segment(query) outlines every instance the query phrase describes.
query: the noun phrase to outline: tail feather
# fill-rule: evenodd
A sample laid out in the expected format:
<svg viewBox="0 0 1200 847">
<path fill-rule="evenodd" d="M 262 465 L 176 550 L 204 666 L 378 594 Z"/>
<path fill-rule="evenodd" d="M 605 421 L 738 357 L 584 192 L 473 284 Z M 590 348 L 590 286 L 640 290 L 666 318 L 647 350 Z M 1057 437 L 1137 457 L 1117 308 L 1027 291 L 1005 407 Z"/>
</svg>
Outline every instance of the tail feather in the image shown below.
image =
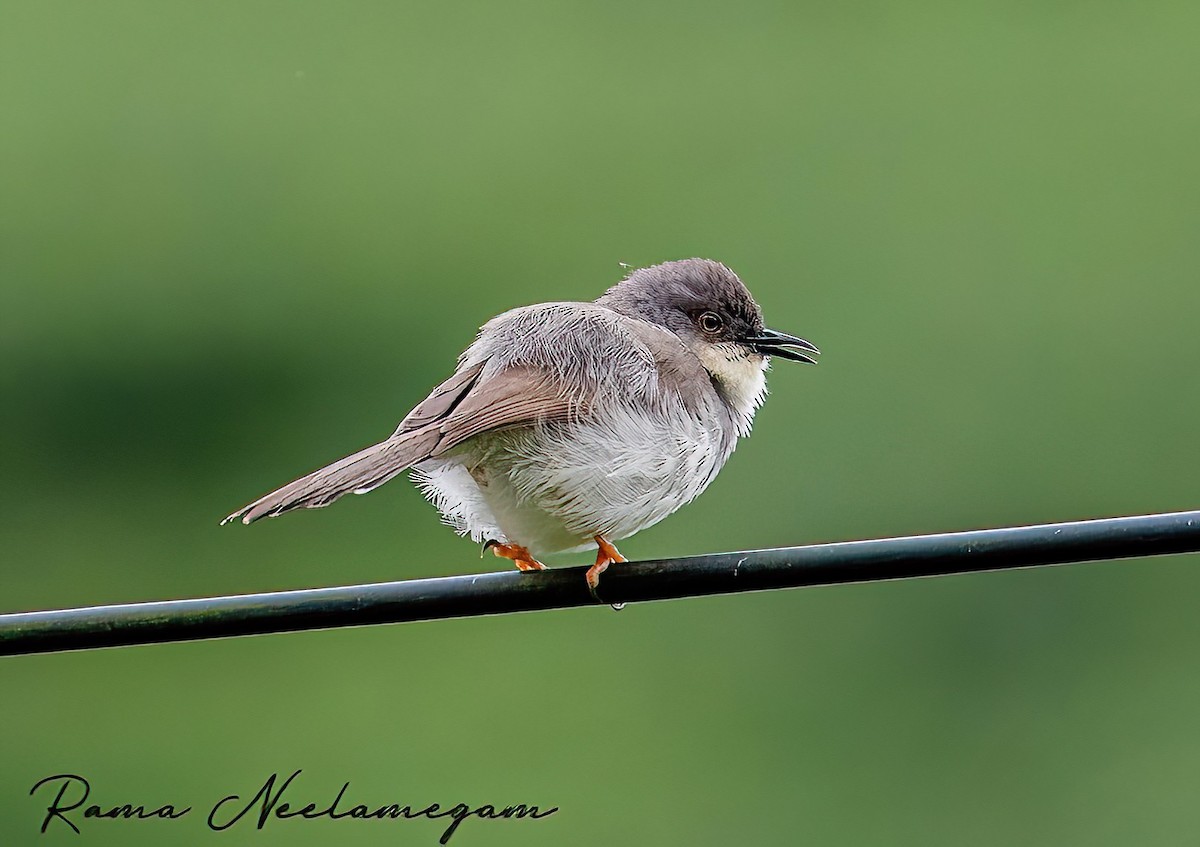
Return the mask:
<svg viewBox="0 0 1200 847">
<path fill-rule="evenodd" d="M 364 449 L 296 480 L 266 495 L 225 518 L 222 525 L 239 518 L 245 525 L 264 517 L 271 517 L 299 508 L 319 508 L 327 505 L 347 493 L 365 493 L 388 481 L 428 456 L 439 440 L 439 433 L 434 429 L 402 433 Z"/>
</svg>

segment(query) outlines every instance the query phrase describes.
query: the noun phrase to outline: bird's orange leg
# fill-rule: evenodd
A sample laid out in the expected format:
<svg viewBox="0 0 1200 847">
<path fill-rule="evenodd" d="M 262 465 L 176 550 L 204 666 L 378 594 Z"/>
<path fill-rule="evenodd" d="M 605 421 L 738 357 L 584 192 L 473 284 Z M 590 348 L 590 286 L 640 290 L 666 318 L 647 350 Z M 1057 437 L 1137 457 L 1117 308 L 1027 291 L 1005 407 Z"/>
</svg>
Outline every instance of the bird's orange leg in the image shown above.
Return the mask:
<svg viewBox="0 0 1200 847">
<path fill-rule="evenodd" d="M 484 548 L 490 547 L 496 556 L 511 560 L 520 571 L 536 571 L 545 569 L 545 565 L 534 559 L 529 550 L 524 546 L 512 544 L 504 544 L 490 540 Z"/>
<path fill-rule="evenodd" d="M 601 574 L 613 563 L 623 563 L 628 560 L 621 555 L 615 546 L 601 535 L 595 535 L 594 539 L 598 546 L 596 562 L 586 573 L 586 580 L 590 593 L 597 601 L 602 602 L 597 593 Z"/>
</svg>

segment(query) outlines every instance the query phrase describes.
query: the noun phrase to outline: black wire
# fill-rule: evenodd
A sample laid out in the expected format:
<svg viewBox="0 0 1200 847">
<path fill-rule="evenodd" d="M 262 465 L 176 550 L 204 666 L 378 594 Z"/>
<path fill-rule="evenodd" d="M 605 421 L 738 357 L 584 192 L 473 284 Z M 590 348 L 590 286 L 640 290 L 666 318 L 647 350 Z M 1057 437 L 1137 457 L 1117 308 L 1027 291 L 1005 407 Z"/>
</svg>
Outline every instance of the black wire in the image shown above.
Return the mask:
<svg viewBox="0 0 1200 847">
<path fill-rule="evenodd" d="M 1200 551 L 1200 511 L 1175 513 L 707 555 L 613 565 L 604 573 L 599 592 L 606 603 L 625 603 L 696 596 L 917 577 Z M 375 584 L 0 615 L 0 655 L 26 654 L 506 613 L 595 605 L 584 581 L 585 566 L 533 572 L 512 571 Z"/>
</svg>

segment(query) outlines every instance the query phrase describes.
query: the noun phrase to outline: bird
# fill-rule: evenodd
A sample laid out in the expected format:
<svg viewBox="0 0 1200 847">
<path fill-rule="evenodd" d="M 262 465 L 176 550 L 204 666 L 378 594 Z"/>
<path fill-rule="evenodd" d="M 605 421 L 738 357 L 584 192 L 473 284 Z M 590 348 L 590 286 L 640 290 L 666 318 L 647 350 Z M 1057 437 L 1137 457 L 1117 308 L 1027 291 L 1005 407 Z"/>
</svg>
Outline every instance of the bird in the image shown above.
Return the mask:
<svg viewBox="0 0 1200 847">
<path fill-rule="evenodd" d="M 540 555 L 597 549 L 596 559 L 584 579 L 597 602 L 601 574 L 611 565 L 626 561 L 614 544 L 661 521 L 705 491 L 751 426 L 766 394 L 766 372 L 772 357 L 815 365 L 819 349 L 806 339 L 764 327 L 761 308 L 737 274 L 717 260 L 690 258 L 633 269 L 593 302 L 550 302 L 511 309 L 487 321 L 460 357 L 455 372 L 406 415 L 391 436 L 278 488 L 227 516 L 221 524 L 239 520 L 245 524 L 301 508 L 323 508 L 348 493 L 366 494 L 406 471 L 450 527 L 525 571 L 544 570 Z"/>
</svg>

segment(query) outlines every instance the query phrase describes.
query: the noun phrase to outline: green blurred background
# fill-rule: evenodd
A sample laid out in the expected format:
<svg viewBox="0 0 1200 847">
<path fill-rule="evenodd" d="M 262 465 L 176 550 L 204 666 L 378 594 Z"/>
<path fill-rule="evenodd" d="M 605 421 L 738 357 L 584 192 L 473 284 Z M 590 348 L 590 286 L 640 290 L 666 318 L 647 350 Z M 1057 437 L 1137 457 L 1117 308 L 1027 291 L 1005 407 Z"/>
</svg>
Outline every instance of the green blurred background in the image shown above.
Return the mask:
<svg viewBox="0 0 1200 847">
<path fill-rule="evenodd" d="M 548 299 L 592 299 L 633 265 L 701 254 L 728 262 L 750 284 L 773 326 L 810 337 L 826 352 L 820 368 L 778 365 L 755 431 L 704 498 L 621 547 L 639 558 L 1197 507 L 1196 311 L 1200 308 L 1200 8 L 1194 3 L 41 3 L 0 5 L 0 474 L 1 607 L 7 611 L 391 580 L 500 567 L 446 529 L 408 483 L 250 528 L 217 526 L 218 518 L 277 484 L 379 438 L 442 377 L 483 320 L 508 307 Z M 292 800 L 326 802 L 347 779 L 354 802 L 536 803 L 562 810 L 542 823 L 463 823 L 451 844 L 1193 844 L 1200 833 L 1200 627 L 1197 560 L 1177 558 L 600 609 L 21 658 L 0 661 L 0 829 L 6 844 L 436 844 L 437 823 L 278 822 L 209 833 L 199 810 L 179 822 L 86 822 L 82 840 L 58 824 L 43 838 L 35 780 L 65 770 L 88 776 L 95 802 L 210 805 L 226 793 L 253 792 L 271 772 L 305 769 Z"/>
</svg>

